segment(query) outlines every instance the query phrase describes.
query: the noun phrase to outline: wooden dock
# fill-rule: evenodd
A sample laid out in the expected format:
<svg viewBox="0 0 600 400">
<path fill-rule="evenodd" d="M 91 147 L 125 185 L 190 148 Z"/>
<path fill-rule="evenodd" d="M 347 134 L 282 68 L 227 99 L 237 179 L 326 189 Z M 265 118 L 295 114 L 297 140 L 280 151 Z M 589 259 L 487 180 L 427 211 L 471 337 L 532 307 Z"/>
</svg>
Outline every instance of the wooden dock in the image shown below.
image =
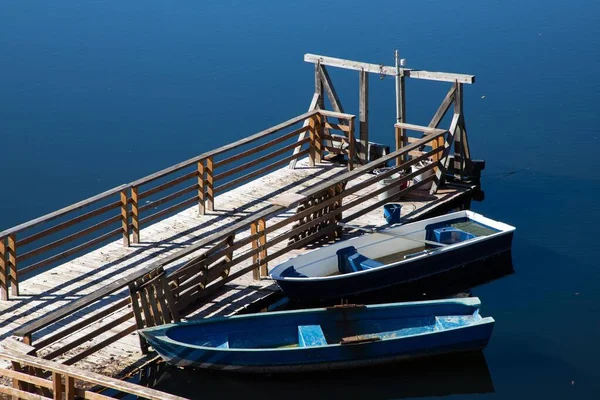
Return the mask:
<svg viewBox="0 0 600 400">
<path fill-rule="evenodd" d="M 55 398 L 63 392 L 96 399 L 99 394 L 81 392 L 87 383 L 141 395 L 142 388 L 120 387 L 117 380 L 82 379 L 83 371 L 93 371 L 105 377 L 124 376 L 155 357 L 136 333 L 137 328 L 180 320 L 231 314 L 278 290 L 268 275 L 268 268 L 317 246 L 324 246 L 358 232 L 340 227 L 340 222 L 373 229 L 386 225 L 381 206 L 390 201 L 401 203 L 404 222 L 448 211 L 469 201 L 476 187 L 474 183 L 446 184 L 449 169 L 463 182 L 472 172 L 462 108 L 462 85 L 473 82 L 473 76 L 430 72 L 384 68 L 369 64 L 309 55 L 304 60 L 315 63 L 316 90 L 307 112 L 251 136 L 0 233 L 0 374 L 12 378 L 12 386 L 0 386 L 0 392 L 26 399 L 36 393 Z M 368 73 L 390 74 L 396 70 L 400 116 L 390 132 L 397 149 L 374 160 L 368 153 Z M 405 123 L 403 78 L 408 77 L 451 82 L 450 90 L 427 127 Z M 355 69 L 360 64 L 361 110 L 356 130 L 354 115 L 344 113 L 325 65 Z M 379 186 L 380 180 L 396 176 L 397 193 L 386 199 L 378 198 L 390 188 Z M 444 116 L 454 103 L 454 116 L 448 129 L 437 128 Z M 155 398 L 175 397 L 147 390 L 142 397 Z M 328 98 L 334 111 L 324 110 L 324 96 Z M 390 166 L 378 176 L 372 173 L 373 169 Z M 408 132 L 418 132 L 418 137 L 411 137 Z"/>
</svg>

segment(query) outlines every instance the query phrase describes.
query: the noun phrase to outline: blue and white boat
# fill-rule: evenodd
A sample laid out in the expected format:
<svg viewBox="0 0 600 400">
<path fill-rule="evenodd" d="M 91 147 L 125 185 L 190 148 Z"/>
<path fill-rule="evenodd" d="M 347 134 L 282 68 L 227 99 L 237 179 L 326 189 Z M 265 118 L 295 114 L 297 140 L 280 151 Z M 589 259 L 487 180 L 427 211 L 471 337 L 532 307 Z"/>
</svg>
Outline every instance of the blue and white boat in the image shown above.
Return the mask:
<svg viewBox="0 0 600 400">
<path fill-rule="evenodd" d="M 448 214 L 412 223 L 392 227 L 333 244 L 292 258 L 272 269 L 270 275 L 289 298 L 302 301 L 313 301 L 342 298 L 383 289 L 447 271 L 510 250 L 515 228 L 467 210 Z"/>
<path fill-rule="evenodd" d="M 142 329 L 140 333 L 167 363 L 180 367 L 206 368 L 252 372 L 284 372 L 321 370 L 364 366 L 447 353 L 482 350 L 487 344 L 493 330 L 494 318 L 479 315 L 480 302 L 478 298 L 456 299 L 360 306 L 340 306 L 325 308 L 263 313 L 189 321 Z"/>
</svg>

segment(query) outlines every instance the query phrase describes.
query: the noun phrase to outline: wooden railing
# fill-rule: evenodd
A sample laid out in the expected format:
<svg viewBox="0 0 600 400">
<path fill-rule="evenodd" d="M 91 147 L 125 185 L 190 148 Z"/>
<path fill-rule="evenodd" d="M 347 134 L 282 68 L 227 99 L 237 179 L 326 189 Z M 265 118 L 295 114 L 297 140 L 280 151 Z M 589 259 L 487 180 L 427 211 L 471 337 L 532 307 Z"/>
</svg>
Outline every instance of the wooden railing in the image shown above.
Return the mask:
<svg viewBox="0 0 600 400">
<path fill-rule="evenodd" d="M 125 289 L 146 276 L 151 280 L 157 276 L 165 276 L 165 287 L 152 293 L 156 296 L 167 287 L 173 300 L 168 308 L 172 315 L 185 315 L 197 306 L 199 300 L 214 293 L 227 283 L 252 271 L 256 277 L 268 275 L 268 263 L 293 249 L 303 247 L 316 240 L 330 237 L 339 227 L 335 222 L 348 222 L 438 178 L 436 174 L 402 190 L 390 198 L 373 202 L 374 198 L 389 188 L 376 186 L 379 181 L 399 172 L 404 172 L 420 161 L 439 155 L 439 160 L 416 172 L 406 174 L 396 182 L 398 186 L 426 170 L 443 168 L 443 161 L 449 154 L 447 142 L 398 165 L 379 175 L 366 175 L 375 168 L 385 165 L 425 145 L 437 144 L 440 137 L 451 136 L 452 132 L 440 130 L 368 164 L 357 167 L 295 196 L 288 204 L 274 205 L 241 220 L 229 227 L 153 263 L 136 272 L 109 284 L 91 294 L 75 301 L 19 329 L 15 334 L 34 347 L 45 358 L 52 359 L 60 357 L 80 344 L 93 339 L 94 343 L 79 353 L 71 353 L 62 363 L 71 364 L 81 359 L 143 326 L 168 322 L 169 316 L 157 316 L 153 309 L 144 310 L 143 305 L 130 307 L 131 299 L 125 296 Z M 86 317 L 74 318 L 78 313 Z M 162 304 L 156 298 L 154 304 Z M 299 204 L 305 205 L 297 210 Z M 44 331 L 53 333 L 43 335 Z"/>
<path fill-rule="evenodd" d="M 324 126 L 343 130 L 344 137 L 334 139 L 345 143 L 344 153 L 348 156 L 350 170 L 354 153 L 354 116 L 322 110 L 313 110 L 243 139 L 185 161 L 130 183 L 122 185 L 90 198 L 28 222 L 0 232 L 0 300 L 8 299 L 8 287 L 13 296 L 18 296 L 20 276 L 44 268 L 49 268 L 88 249 L 122 236 L 124 246 L 141 242 L 141 228 L 197 203 L 199 215 L 214 210 L 215 196 L 295 160 L 308 155 L 311 165 L 320 162 L 324 148 L 323 142 L 332 138 L 323 134 Z M 328 123 L 327 118 L 336 118 L 344 121 L 348 125 L 340 126 Z M 301 134 L 301 140 L 295 140 Z"/>
<path fill-rule="evenodd" d="M 46 360 L 26 354 L 22 354 L 5 349 L 0 349 L 0 359 L 11 361 L 12 369 L 0 368 L 0 376 L 12 378 L 12 386 L 0 384 L 0 393 L 8 395 L 15 399 L 41 400 L 39 399 L 72 400 L 76 398 L 94 400 L 108 400 L 113 398 L 85 388 L 94 386 L 103 390 L 112 389 L 118 393 L 132 395 L 142 398 L 157 400 L 179 400 L 184 398 L 105 376 L 89 371 Z"/>
</svg>

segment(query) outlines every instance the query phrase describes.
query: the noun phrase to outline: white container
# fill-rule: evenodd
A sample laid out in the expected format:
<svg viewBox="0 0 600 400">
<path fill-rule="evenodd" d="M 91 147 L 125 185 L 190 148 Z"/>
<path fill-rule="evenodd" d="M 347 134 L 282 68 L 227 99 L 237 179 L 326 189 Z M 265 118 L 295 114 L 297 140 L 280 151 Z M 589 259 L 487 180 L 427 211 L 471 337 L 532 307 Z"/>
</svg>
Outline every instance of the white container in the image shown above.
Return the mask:
<svg viewBox="0 0 600 400">
<path fill-rule="evenodd" d="M 434 167 L 418 175 L 413 178 L 413 184 L 416 184 L 429 177 L 433 175 L 434 171 Z M 424 160 L 410 167 L 412 173 L 416 172 L 432 163 L 432 161 L 428 160 Z M 429 190 L 434 182 L 432 181 L 428 183 L 420 186 L 417 190 Z"/>
<path fill-rule="evenodd" d="M 388 190 L 383 192 L 378 195 L 378 200 L 381 201 L 386 199 L 390 197 L 399 192 L 401 187 L 400 184 L 395 184 L 396 180 L 397 182 L 401 176 L 398 172 L 389 177 L 381 180 L 377 182 L 377 188 L 380 189 L 384 187 L 388 187 Z"/>
</svg>

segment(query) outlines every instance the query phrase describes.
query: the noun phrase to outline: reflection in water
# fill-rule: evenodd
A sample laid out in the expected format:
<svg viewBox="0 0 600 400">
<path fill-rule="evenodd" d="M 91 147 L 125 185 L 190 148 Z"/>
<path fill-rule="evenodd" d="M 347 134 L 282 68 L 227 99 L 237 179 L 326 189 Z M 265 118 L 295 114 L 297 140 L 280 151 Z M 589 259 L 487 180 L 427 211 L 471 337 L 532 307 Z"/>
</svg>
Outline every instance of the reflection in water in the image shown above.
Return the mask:
<svg viewBox="0 0 600 400">
<path fill-rule="evenodd" d="M 162 364 L 152 367 L 152 373 L 143 375 L 140 383 L 171 393 L 194 399 L 228 398 L 239 395 L 245 398 L 260 398 L 271 395 L 284 395 L 286 399 L 305 399 L 308 393 L 313 399 L 364 398 L 376 399 L 443 396 L 454 394 L 489 393 L 495 391 L 483 352 L 468 353 L 440 356 L 375 367 L 348 370 L 312 373 L 273 375 L 249 375 L 218 371 L 179 369 Z M 367 304 L 439 298 L 470 295 L 470 289 L 514 273 L 511 252 L 506 253 L 445 273 L 408 284 L 400 285 L 386 291 L 348 299 L 349 302 Z M 327 304 L 301 304 L 282 301 L 282 294 L 266 303 L 255 304 L 244 312 L 264 311 L 276 302 L 282 305 L 276 309 L 290 309 L 322 306 Z"/>
<path fill-rule="evenodd" d="M 272 375 L 251 375 L 202 370 L 194 370 L 163 367 L 161 374 L 152 386 L 156 389 L 193 399 L 218 399 L 239 397 L 244 399 L 265 398 L 265 396 L 285 396 L 285 400 L 296 399 L 305 399 L 309 392 L 311 399 L 348 399 L 359 398 L 378 399 L 443 396 L 454 394 L 489 393 L 495 392 L 484 355 L 480 352 L 449 355 L 376 367 L 323 373 Z"/>
</svg>

